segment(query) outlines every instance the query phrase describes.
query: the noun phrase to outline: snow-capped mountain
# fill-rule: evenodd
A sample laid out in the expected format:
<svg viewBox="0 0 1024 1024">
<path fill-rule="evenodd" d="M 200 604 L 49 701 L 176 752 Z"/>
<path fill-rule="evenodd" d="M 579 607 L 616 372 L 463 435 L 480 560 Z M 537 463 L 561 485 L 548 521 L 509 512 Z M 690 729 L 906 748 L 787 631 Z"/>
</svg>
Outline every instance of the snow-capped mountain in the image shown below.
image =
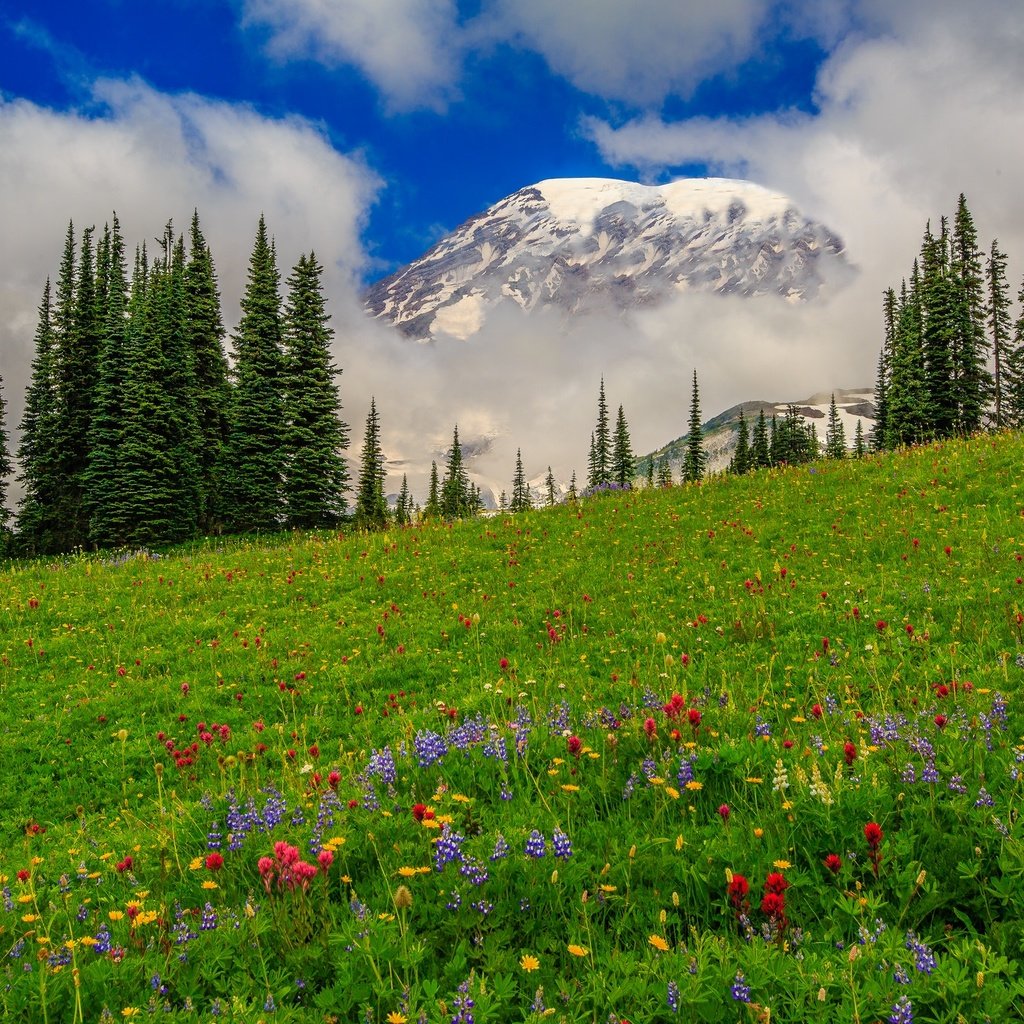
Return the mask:
<svg viewBox="0 0 1024 1024">
<path fill-rule="evenodd" d="M 647 306 L 687 290 L 748 295 L 776 294 L 791 302 L 813 298 L 827 281 L 850 274 L 842 242 L 825 227 L 803 216 L 787 197 L 747 181 L 714 178 L 686 179 L 655 187 L 614 179 L 549 179 L 512 194 L 452 231 L 420 258 L 372 286 L 365 295 L 366 309 L 412 338 L 425 341 L 442 334 L 465 339 L 478 332 L 494 305 L 508 300 L 527 310 L 551 305 L 570 313 Z"/>
</svg>

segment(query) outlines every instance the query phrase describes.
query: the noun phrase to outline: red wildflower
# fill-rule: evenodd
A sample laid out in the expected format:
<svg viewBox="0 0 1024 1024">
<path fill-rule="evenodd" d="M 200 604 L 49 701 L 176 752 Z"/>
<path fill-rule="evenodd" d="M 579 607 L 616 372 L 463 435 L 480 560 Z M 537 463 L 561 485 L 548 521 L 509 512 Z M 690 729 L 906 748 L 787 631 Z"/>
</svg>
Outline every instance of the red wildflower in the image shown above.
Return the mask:
<svg viewBox="0 0 1024 1024">
<path fill-rule="evenodd" d="M 844 744 L 844 756 L 846 763 L 848 766 L 852 765 L 857 756 L 857 748 L 852 742 L 848 741 Z"/>
<path fill-rule="evenodd" d="M 876 621 L 876 628 L 879 632 L 883 632 L 887 627 L 887 623 L 884 619 L 880 619 Z"/>
<path fill-rule="evenodd" d="M 655 721 L 651 716 L 645 719 L 643 728 L 645 733 L 649 739 L 653 740 L 656 733 L 656 725 Z"/>
<path fill-rule="evenodd" d="M 940 730 L 944 727 L 947 722 L 946 716 L 942 714 L 937 714 L 934 719 L 934 723 Z"/>
<path fill-rule="evenodd" d="M 23 882 L 28 880 L 30 876 L 30 872 L 26 869 L 20 869 L 17 873 L 17 879 Z"/>
<path fill-rule="evenodd" d="M 724 803 L 717 808 L 718 814 L 719 814 L 723 821 L 728 821 L 730 814 L 730 809 L 728 805 Z"/>
<path fill-rule="evenodd" d="M 318 862 L 322 870 L 326 872 L 333 862 L 334 856 L 333 851 L 326 849 L 322 849 L 318 855 Z"/>
<path fill-rule="evenodd" d="M 783 918 L 785 911 L 785 901 L 783 895 L 773 892 L 768 892 L 763 898 L 761 902 L 761 911 L 770 917 Z"/>
<path fill-rule="evenodd" d="M 833 874 L 838 874 L 842 866 L 842 862 L 839 855 L 833 853 L 826 856 L 823 861 L 823 865 Z"/>
<path fill-rule="evenodd" d="M 730 901 L 735 908 L 741 909 L 744 900 L 749 892 L 749 883 L 746 877 L 741 874 L 734 874 L 727 887 L 727 891 Z"/>
<path fill-rule="evenodd" d="M 336 770 L 332 770 L 328 775 L 328 784 L 332 790 L 336 790 L 340 782 L 341 777 L 339 772 Z"/>
<path fill-rule="evenodd" d="M 211 871 L 218 871 L 223 867 L 224 861 L 223 856 L 218 852 L 212 852 L 207 857 L 205 863 L 206 868 Z"/>
<path fill-rule="evenodd" d="M 906 633 L 908 637 L 912 637 L 914 633 L 914 629 L 913 624 L 907 623 L 904 628 Z"/>
<path fill-rule="evenodd" d="M 814 718 L 819 719 L 822 717 L 823 713 L 822 707 L 820 703 L 815 703 L 811 708 L 811 713 Z"/>
<path fill-rule="evenodd" d="M 575 757 L 579 757 L 582 747 L 582 742 L 579 737 L 575 735 L 570 735 L 567 740 L 567 747 L 569 754 Z"/>
<path fill-rule="evenodd" d="M 500 669 L 504 671 L 509 667 L 509 661 L 507 657 L 502 657 L 499 662 Z"/>
<path fill-rule="evenodd" d="M 702 716 L 700 710 L 696 708 L 690 708 L 687 713 L 689 724 L 695 729 L 700 725 Z"/>
<path fill-rule="evenodd" d="M 417 803 L 412 806 L 411 811 L 412 815 L 416 821 L 421 822 L 424 818 L 428 809 L 426 805 L 421 803 Z"/>
<path fill-rule="evenodd" d="M 765 888 L 766 892 L 781 895 L 791 885 L 780 872 L 773 872 L 767 875 L 765 883 Z"/>
<path fill-rule="evenodd" d="M 870 849 L 873 851 L 877 850 L 881 843 L 884 836 L 883 831 L 879 825 L 873 822 L 869 822 L 864 827 L 864 835 Z"/>
</svg>

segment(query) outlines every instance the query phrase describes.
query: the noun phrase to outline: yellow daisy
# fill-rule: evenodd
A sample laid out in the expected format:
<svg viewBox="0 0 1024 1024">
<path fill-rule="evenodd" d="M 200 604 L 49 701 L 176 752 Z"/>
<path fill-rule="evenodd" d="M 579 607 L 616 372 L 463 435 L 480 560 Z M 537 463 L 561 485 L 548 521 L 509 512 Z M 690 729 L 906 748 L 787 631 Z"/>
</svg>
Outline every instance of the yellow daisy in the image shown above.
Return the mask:
<svg viewBox="0 0 1024 1024">
<path fill-rule="evenodd" d="M 413 877 L 419 873 L 416 867 L 404 866 L 398 869 L 398 875 L 404 878 Z"/>
<path fill-rule="evenodd" d="M 577 957 L 584 957 L 589 954 L 589 950 L 585 947 L 575 944 L 569 944 L 567 948 L 569 953 Z"/>
<path fill-rule="evenodd" d="M 392 1011 L 388 1013 L 386 1020 L 389 1024 L 406 1024 L 407 1019 L 404 1015 L 397 1011 Z"/>
<path fill-rule="evenodd" d="M 791 868 L 792 866 L 790 862 L 784 859 L 778 859 L 773 862 L 774 867 L 779 870 L 786 870 Z"/>
<path fill-rule="evenodd" d="M 519 962 L 521 969 L 527 973 L 532 972 L 538 969 L 540 965 L 540 962 L 538 958 L 532 955 L 527 954 L 522 956 Z"/>
<path fill-rule="evenodd" d="M 669 950 L 669 944 L 666 939 L 659 935 L 653 934 L 649 936 L 649 944 L 660 951 L 665 952 Z"/>
</svg>

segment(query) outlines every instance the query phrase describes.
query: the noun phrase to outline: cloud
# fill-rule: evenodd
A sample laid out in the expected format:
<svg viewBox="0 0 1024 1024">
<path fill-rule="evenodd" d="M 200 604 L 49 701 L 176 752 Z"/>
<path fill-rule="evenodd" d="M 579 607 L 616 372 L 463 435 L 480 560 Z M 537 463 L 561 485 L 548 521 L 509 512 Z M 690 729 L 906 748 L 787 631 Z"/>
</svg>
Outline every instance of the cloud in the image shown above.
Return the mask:
<svg viewBox="0 0 1024 1024">
<path fill-rule="evenodd" d="M 244 26 L 261 26 L 269 31 L 268 52 L 280 59 L 313 59 L 329 67 L 347 63 L 358 67 L 379 89 L 393 107 L 404 110 L 423 106 L 440 108 L 453 90 L 461 62 L 456 4 L 451 0 L 349 0 L 345 4 L 329 0 L 244 0 Z"/>
<path fill-rule="evenodd" d="M 696 118 L 673 122 L 648 114 L 617 127 L 593 118 L 583 126 L 609 163 L 637 168 L 645 177 L 658 178 L 685 164 L 704 163 L 712 173 L 747 177 L 791 195 L 804 211 L 825 223 L 843 238 L 862 275 L 852 292 L 848 321 L 821 324 L 833 352 L 852 344 L 861 355 L 866 380 L 880 345 L 880 292 L 908 274 L 927 220 L 953 214 L 959 192 L 965 192 L 985 250 L 994 234 L 1009 254 L 1012 279 L 1024 272 L 1024 210 L 1019 201 L 1019 167 L 1024 165 L 1024 67 L 1018 57 L 1024 45 L 1024 24 L 1015 12 L 994 0 L 961 10 L 948 3 L 894 5 L 890 15 L 865 2 L 860 13 L 878 28 L 876 35 L 856 34 L 839 45 L 820 70 L 816 88 L 817 114 L 782 112 L 744 119 Z"/>
<path fill-rule="evenodd" d="M 37 306 L 46 276 L 55 277 L 69 218 L 78 231 L 94 223 L 100 229 L 116 209 L 128 246 L 159 235 L 168 217 L 184 231 L 195 206 L 216 261 L 227 323 L 236 320 L 251 246 L 260 212 L 265 213 L 285 275 L 301 253 L 313 248 L 327 268 L 326 279 L 344 323 L 352 317 L 353 297 L 365 258 L 360 238 L 364 217 L 382 183 L 360 157 L 338 153 L 317 126 L 299 117 L 267 118 L 251 107 L 222 103 L 193 94 L 167 95 L 135 79 L 97 81 L 91 109 L 58 111 L 23 100 L 0 101 L 0 216 L 8 242 L 0 250 L 0 374 L 5 380 L 9 430 L 19 421 L 31 358 Z"/>
</svg>

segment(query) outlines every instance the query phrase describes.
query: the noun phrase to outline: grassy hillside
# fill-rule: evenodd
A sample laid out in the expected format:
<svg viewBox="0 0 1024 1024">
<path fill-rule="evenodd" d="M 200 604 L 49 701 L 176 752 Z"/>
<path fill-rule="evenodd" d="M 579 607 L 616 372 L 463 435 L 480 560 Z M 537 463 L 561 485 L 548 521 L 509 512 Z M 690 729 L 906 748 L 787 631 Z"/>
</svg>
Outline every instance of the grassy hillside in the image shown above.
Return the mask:
<svg viewBox="0 0 1024 1024">
<path fill-rule="evenodd" d="M 1024 1015 L 1021 801 L 1024 566 L 1024 440 L 1004 435 L 843 464 L 829 463 L 662 491 L 607 495 L 577 506 L 368 536 L 297 536 L 179 551 L 14 564 L 0 574 L 0 688 L 5 713 L 0 757 L 3 1007 L 6 1020 L 88 1021 L 161 1011 L 161 1020 L 318 1021 L 748 1021 L 1003 1020 Z"/>
</svg>

